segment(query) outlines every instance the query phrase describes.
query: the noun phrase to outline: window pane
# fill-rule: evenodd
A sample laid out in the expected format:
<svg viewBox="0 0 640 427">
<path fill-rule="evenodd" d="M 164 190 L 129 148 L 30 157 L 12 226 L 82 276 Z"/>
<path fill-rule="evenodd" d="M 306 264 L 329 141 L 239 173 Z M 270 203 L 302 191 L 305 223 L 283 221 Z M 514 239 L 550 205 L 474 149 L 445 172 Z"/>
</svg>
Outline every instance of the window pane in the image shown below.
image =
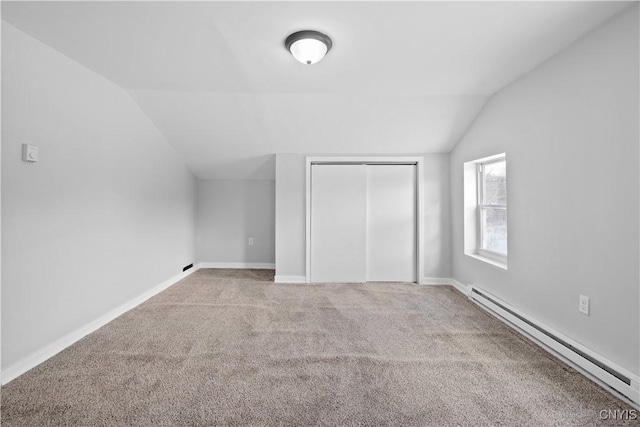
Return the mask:
<svg viewBox="0 0 640 427">
<path fill-rule="evenodd" d="M 484 189 L 483 193 L 484 199 L 483 204 L 496 205 L 507 205 L 506 180 L 506 161 L 484 164 Z"/>
<path fill-rule="evenodd" d="M 482 210 L 481 218 L 482 224 L 482 249 L 486 249 L 506 255 L 507 253 L 507 211 L 503 209 L 496 209 L 486 208 Z"/>
</svg>

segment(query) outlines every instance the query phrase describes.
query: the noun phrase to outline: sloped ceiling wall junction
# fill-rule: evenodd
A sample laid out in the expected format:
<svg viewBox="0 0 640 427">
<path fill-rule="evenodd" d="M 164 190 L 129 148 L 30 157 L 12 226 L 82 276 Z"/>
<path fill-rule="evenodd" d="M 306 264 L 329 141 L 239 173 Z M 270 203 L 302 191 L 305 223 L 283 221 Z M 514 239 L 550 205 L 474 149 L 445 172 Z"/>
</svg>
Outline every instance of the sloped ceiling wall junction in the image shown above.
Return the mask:
<svg viewBox="0 0 640 427">
<path fill-rule="evenodd" d="M 630 4 L 620 2 L 167 2 L 3 2 L 3 19 L 129 91 L 134 99 L 184 158 L 191 170 L 201 179 L 274 179 L 274 153 L 375 154 L 448 153 L 456 144 L 492 94 L 558 52 Z M 334 47 L 325 59 L 312 67 L 298 64 L 286 51 L 282 43 L 288 34 L 301 29 L 319 29 L 332 36 Z"/>
</svg>

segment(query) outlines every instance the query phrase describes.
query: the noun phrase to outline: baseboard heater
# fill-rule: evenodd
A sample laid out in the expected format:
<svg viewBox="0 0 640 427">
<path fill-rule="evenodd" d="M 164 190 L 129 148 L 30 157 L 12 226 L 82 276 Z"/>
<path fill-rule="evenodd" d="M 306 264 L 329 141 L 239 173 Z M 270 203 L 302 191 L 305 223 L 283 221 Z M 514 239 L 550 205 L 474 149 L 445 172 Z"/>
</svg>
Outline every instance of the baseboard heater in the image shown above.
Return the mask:
<svg viewBox="0 0 640 427">
<path fill-rule="evenodd" d="M 613 363 L 605 360 L 584 347 L 559 333 L 534 321 L 499 299 L 480 289 L 470 285 L 469 298 L 527 334 L 537 340 L 554 353 L 567 361 L 579 370 L 587 373 L 635 403 L 640 404 L 639 382 L 638 377 Z"/>
</svg>

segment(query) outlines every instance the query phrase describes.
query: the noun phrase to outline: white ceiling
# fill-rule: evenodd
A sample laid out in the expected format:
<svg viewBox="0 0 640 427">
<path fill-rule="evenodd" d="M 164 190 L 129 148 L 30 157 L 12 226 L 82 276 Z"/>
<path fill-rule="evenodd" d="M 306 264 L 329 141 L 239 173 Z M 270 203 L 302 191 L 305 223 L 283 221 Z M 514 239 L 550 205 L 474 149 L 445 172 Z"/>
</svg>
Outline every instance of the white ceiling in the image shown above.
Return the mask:
<svg viewBox="0 0 640 427">
<path fill-rule="evenodd" d="M 396 154 L 450 152 L 492 94 L 558 52 L 632 3 L 624 2 L 257 2 L 2 2 L 2 19 L 128 90 L 200 179 L 274 179 L 274 153 L 371 154 Z M 317 29 L 330 35 L 334 43 L 326 59 L 309 67 L 296 62 L 282 45 L 289 34 L 301 29 Z"/>
</svg>

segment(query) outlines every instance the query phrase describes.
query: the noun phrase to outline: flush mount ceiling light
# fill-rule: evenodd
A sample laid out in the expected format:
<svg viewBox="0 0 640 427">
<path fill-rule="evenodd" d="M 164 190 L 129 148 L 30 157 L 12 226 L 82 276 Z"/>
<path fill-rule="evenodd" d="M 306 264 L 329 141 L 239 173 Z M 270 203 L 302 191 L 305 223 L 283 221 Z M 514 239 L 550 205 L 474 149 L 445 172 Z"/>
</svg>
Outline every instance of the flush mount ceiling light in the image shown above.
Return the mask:
<svg viewBox="0 0 640 427">
<path fill-rule="evenodd" d="M 332 40 L 326 35 L 317 31 L 307 30 L 292 33 L 285 41 L 285 45 L 295 59 L 304 64 L 312 64 L 321 60 L 332 47 Z"/>
</svg>

